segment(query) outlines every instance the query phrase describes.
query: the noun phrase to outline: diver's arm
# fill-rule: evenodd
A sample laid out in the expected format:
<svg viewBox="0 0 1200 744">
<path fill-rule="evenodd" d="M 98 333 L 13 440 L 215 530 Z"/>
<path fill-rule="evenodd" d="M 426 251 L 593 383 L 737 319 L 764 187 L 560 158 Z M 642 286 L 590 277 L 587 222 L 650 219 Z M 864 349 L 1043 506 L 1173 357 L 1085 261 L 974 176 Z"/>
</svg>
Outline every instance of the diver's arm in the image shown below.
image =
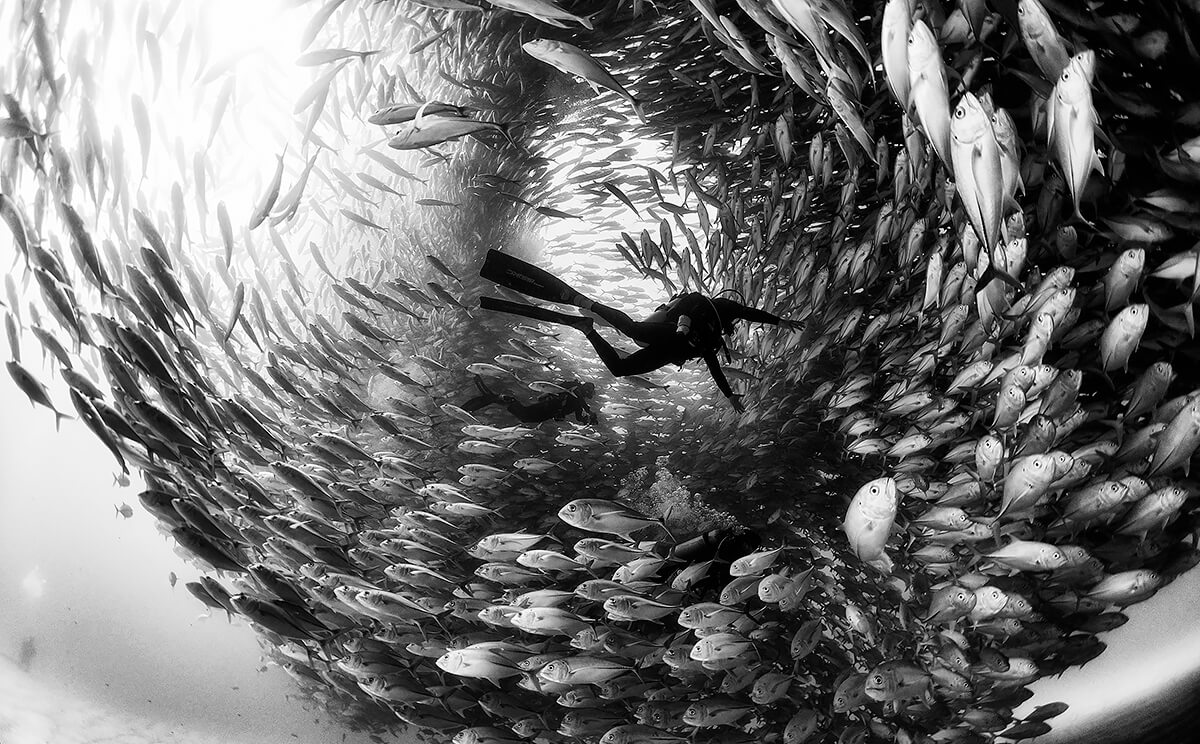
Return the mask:
<svg viewBox="0 0 1200 744">
<path fill-rule="evenodd" d="M 728 398 L 735 409 L 740 412 L 744 410 L 740 402 L 740 396 L 733 393 L 729 384 L 722 370 L 717 356 L 715 352 L 710 352 L 704 355 L 705 360 L 711 375 L 722 393 Z"/>
<path fill-rule="evenodd" d="M 757 308 L 749 307 L 735 301 L 724 298 L 717 298 L 712 302 L 722 316 L 754 322 L 776 325 L 780 323 L 781 318 L 769 312 Z"/>
</svg>

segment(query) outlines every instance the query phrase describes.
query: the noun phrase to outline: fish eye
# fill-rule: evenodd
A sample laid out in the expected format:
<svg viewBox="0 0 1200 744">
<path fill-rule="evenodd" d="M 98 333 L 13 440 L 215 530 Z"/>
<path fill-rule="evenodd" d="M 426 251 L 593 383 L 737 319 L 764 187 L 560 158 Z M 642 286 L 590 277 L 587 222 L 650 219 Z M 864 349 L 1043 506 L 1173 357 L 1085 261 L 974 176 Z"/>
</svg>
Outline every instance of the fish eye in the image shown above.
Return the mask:
<svg viewBox="0 0 1200 744">
<path fill-rule="evenodd" d="M 961 119 L 966 115 L 965 107 L 960 106 L 956 109 L 954 114 L 956 118 Z"/>
<path fill-rule="evenodd" d="M 878 673 L 872 675 L 872 681 L 871 679 L 872 684 L 877 685 L 882 685 L 884 681 L 882 675 Z"/>
</svg>

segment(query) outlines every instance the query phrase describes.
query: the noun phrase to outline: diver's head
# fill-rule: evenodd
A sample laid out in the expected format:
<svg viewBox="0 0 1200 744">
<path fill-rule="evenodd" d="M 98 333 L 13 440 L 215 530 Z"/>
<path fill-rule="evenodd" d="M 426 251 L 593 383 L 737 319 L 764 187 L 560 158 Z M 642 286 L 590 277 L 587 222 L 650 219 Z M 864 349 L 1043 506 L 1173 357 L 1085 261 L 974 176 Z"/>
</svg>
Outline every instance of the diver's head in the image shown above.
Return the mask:
<svg viewBox="0 0 1200 744">
<path fill-rule="evenodd" d="M 576 389 L 577 394 L 584 398 L 592 398 L 595 393 L 595 385 L 590 382 L 580 384 Z"/>
</svg>

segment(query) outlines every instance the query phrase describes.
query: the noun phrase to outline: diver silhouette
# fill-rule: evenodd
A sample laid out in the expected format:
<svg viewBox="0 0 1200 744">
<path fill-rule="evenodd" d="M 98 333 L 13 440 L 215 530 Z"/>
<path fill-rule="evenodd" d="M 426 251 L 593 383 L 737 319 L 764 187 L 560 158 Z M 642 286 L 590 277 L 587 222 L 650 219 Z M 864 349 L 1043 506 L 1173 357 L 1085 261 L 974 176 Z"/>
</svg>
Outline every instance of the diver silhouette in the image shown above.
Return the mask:
<svg viewBox="0 0 1200 744">
<path fill-rule="evenodd" d="M 624 357 L 596 331 L 593 318 L 562 313 L 536 306 L 486 296 L 480 298 L 480 306 L 486 309 L 515 314 L 538 320 L 570 326 L 582 330 L 609 371 L 617 377 L 642 374 L 670 364 L 682 364 L 692 359 L 703 357 L 716 384 L 738 412 L 745 411 L 739 396 L 733 393 L 720 365 L 717 353 L 725 349 L 727 362 L 729 358 L 724 336 L 733 332 L 735 321 L 742 320 L 776 325 L 787 322 L 775 315 L 722 297 L 711 298 L 696 292 L 678 294 L 659 306 L 644 320 L 636 321 L 624 312 L 591 300 L 545 270 L 499 251 L 490 250 L 480 272 L 480 277 L 538 299 L 577 306 L 595 314 L 643 348 Z"/>
<path fill-rule="evenodd" d="M 528 404 L 518 401 L 514 396 L 497 394 L 485 385 L 480 377 L 476 376 L 475 383 L 481 394 L 465 402 L 461 407 L 468 412 L 473 412 L 493 404 L 503 404 L 511 414 L 524 423 L 539 423 L 552 419 L 561 420 L 572 413 L 578 422 L 593 424 L 597 422 L 597 416 L 591 409 L 587 402 L 595 395 L 595 384 L 575 381 L 561 383 L 564 391 L 544 393 L 533 402 Z"/>
<path fill-rule="evenodd" d="M 20 670 L 26 673 L 30 671 L 37 654 L 37 649 L 36 642 L 34 637 L 25 637 L 21 643 L 17 663 Z"/>
</svg>

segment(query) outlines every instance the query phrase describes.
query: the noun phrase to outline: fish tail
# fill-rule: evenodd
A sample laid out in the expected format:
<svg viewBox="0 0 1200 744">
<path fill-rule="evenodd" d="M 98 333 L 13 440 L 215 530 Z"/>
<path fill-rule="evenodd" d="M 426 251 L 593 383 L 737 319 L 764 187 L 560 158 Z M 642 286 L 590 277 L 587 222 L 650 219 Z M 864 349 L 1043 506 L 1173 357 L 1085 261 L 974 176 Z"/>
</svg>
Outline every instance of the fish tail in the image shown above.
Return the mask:
<svg viewBox="0 0 1200 744">
<path fill-rule="evenodd" d="M 678 539 L 666 525 L 666 521 L 675 507 L 673 502 L 665 511 L 662 517 L 657 522 L 664 532 L 672 542 L 678 545 L 679 541 Z"/>
<path fill-rule="evenodd" d="M 529 672 L 522 672 L 522 676 L 528 678 L 537 691 L 541 693 L 541 684 L 536 674 Z M 498 682 L 495 680 L 491 680 L 497 687 L 502 689 Z"/>
<path fill-rule="evenodd" d="M 502 134 L 509 143 L 528 154 L 528 151 L 519 143 L 515 139 L 513 135 L 513 130 L 519 126 L 523 126 L 526 122 L 517 120 L 498 124 Z"/>
<path fill-rule="evenodd" d="M 974 546 L 974 545 L 969 546 L 970 555 L 967 562 L 967 567 L 972 569 L 990 560 L 988 555 Z M 993 538 L 997 543 L 997 547 L 1000 547 L 998 532 L 993 525 Z"/>
<path fill-rule="evenodd" d="M 1092 228 L 1095 229 L 1096 227 L 1095 223 L 1089 220 L 1083 216 L 1080 210 L 1078 200 L 1074 201 L 1074 212 L 1073 216 L 1080 221 Z"/>
<path fill-rule="evenodd" d="M 635 113 L 643 124 L 648 123 L 643 107 L 646 102 L 642 100 L 631 97 L 630 102 Z"/>
<path fill-rule="evenodd" d="M 56 410 L 52 409 L 54 410 L 56 431 L 59 431 L 61 422 L 64 419 L 71 420 L 75 417 L 62 413 L 61 413 Z"/>
<path fill-rule="evenodd" d="M 1016 200 L 1014 195 L 1009 195 L 1004 198 L 1002 210 L 1004 214 L 1010 214 L 1016 212 L 1020 212 L 1022 209 L 1018 201 Z M 1007 225 L 1002 222 L 1002 229 L 1005 235 L 1005 239 L 1013 239 L 1007 235 Z M 1024 192 L 1024 187 L 1018 174 L 1018 183 L 1021 187 L 1022 193 Z"/>
<path fill-rule="evenodd" d="M 1024 296 L 1027 292 L 1023 284 L 1018 280 L 1008 273 L 999 269 L 995 268 L 994 264 L 989 264 L 977 282 L 975 292 L 977 293 L 983 290 L 995 279 L 999 279 L 1012 286 L 1016 289 L 1019 297 Z"/>
</svg>

